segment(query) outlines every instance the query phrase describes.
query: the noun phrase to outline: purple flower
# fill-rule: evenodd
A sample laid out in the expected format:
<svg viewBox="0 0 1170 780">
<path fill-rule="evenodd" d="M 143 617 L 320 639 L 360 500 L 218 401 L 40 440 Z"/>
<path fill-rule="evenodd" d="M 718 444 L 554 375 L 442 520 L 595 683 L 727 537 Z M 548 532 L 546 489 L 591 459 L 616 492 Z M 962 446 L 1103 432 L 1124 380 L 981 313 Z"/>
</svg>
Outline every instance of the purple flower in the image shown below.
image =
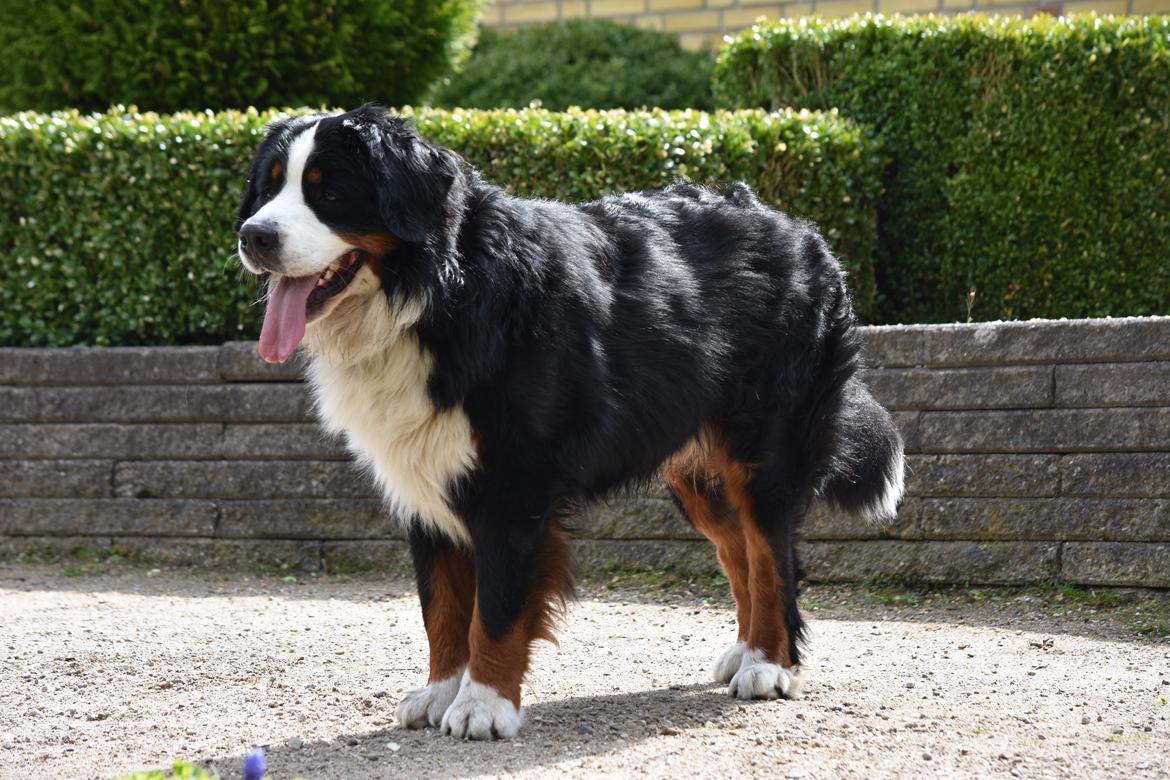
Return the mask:
<svg viewBox="0 0 1170 780">
<path fill-rule="evenodd" d="M 264 753 L 262 749 L 258 747 L 254 747 L 248 753 L 244 761 L 243 770 L 243 776 L 244 780 L 261 780 L 265 774 L 266 768 L 266 763 Z"/>
</svg>

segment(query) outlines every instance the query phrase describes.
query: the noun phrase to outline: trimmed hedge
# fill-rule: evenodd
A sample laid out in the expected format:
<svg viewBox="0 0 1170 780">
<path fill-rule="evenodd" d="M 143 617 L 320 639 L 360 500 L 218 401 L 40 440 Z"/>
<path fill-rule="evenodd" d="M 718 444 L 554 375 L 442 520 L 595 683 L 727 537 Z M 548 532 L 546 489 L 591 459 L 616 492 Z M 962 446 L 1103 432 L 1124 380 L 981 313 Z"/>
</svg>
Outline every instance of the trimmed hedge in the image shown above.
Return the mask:
<svg viewBox="0 0 1170 780">
<path fill-rule="evenodd" d="M 253 302 L 257 291 L 233 259 L 232 220 L 251 152 L 274 113 L 238 112 L 157 115 L 120 110 L 86 117 L 73 112 L 0 116 L 0 255 L 0 346 L 211 343 L 257 335 L 260 312 Z M 429 138 L 460 151 L 490 178 L 518 193 L 566 199 L 590 199 L 608 191 L 660 187 L 679 177 L 718 184 L 741 178 L 753 184 L 766 200 L 818 222 L 854 274 L 854 292 L 863 315 L 872 303 L 876 205 L 883 162 L 874 143 L 855 125 L 832 113 L 570 111 L 562 114 L 541 110 L 456 111 L 427 109 L 413 114 L 417 126 Z"/>
<path fill-rule="evenodd" d="M 143 109 L 166 111 L 281 106 L 356 104 L 371 100 L 397 105 L 420 100 L 466 51 L 472 39 L 479 0 L 285 0 L 275 3 L 228 0 L 36 0 L 0 0 L 0 107 L 10 110 L 53 110 L 69 107 L 100 112 L 113 104 L 134 104 Z"/>
<path fill-rule="evenodd" d="M 563 110 L 571 106 L 632 109 L 649 106 L 670 109 L 710 109 L 714 106 L 709 83 L 714 59 L 710 53 L 683 51 L 676 35 L 594 19 L 530 27 L 510 34 L 484 29 L 469 61 L 437 95 L 435 105 L 472 108 L 525 107 L 537 99 L 546 109 Z"/>
<path fill-rule="evenodd" d="M 879 17 L 829 21 L 810 19 L 758 25 L 736 37 L 720 54 L 715 73 L 716 98 L 729 107 L 838 107 L 845 116 L 874 126 L 892 159 L 879 212 L 878 278 L 882 321 L 946 321 L 966 318 L 969 289 L 975 289 L 973 319 L 1170 314 L 1170 19 L 1164 17 L 1007 19 L 972 16 L 895 18 Z"/>
</svg>

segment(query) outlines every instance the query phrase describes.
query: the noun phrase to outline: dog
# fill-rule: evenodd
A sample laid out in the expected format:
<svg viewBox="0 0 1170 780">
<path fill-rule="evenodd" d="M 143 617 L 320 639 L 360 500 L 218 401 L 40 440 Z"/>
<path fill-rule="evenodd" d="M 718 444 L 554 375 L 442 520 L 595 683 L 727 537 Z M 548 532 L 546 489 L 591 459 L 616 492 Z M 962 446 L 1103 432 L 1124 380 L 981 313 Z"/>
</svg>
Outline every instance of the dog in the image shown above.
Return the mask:
<svg viewBox="0 0 1170 780">
<path fill-rule="evenodd" d="M 843 270 L 813 225 L 767 207 L 741 182 L 720 193 L 689 183 L 575 204 L 516 198 L 490 183 L 455 153 L 427 142 L 406 122 L 373 105 L 346 113 L 296 117 L 271 124 L 258 147 L 237 215 L 238 250 L 244 269 L 266 280 L 267 301 L 258 350 L 267 362 L 285 362 L 302 343 L 311 356 L 306 374 L 322 425 L 341 436 L 406 524 L 430 650 L 428 683 L 404 696 L 396 712 L 406 727 L 436 726 L 459 739 L 509 738 L 521 727 L 520 694 L 532 643 L 551 633 L 571 588 L 568 517 L 575 506 L 660 477 L 694 527 L 713 542 L 736 603 L 738 639 L 715 663 L 714 678 L 739 700 L 797 696 L 804 625 L 797 603 L 801 572 L 795 533 L 812 500 L 826 499 L 839 510 L 879 523 L 894 516 L 903 491 L 903 445 L 893 420 L 858 378 L 862 346 Z"/>
</svg>

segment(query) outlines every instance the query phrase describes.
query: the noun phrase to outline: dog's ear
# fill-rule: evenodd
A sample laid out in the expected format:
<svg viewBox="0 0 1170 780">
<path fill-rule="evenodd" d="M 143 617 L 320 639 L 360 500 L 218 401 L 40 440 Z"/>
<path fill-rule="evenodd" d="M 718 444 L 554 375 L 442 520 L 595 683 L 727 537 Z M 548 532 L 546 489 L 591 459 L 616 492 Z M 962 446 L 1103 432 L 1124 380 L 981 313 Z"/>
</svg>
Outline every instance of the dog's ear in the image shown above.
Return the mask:
<svg viewBox="0 0 1170 780">
<path fill-rule="evenodd" d="M 404 121 L 375 106 L 364 106 L 343 118 L 348 126 L 355 129 L 367 148 L 378 194 L 380 214 L 388 230 L 398 238 L 411 243 L 424 243 L 428 237 L 442 230 L 451 214 L 453 196 L 462 190 L 461 160 L 455 153 L 426 142 Z"/>
</svg>

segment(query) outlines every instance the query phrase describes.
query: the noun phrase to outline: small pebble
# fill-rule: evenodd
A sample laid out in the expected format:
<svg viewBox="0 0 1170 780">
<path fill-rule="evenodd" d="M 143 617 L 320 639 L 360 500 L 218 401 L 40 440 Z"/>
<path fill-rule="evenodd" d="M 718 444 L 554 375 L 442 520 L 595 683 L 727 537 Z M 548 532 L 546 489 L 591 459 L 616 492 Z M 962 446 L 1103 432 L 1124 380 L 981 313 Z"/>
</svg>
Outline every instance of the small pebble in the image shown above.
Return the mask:
<svg viewBox="0 0 1170 780">
<path fill-rule="evenodd" d="M 908 689 L 911 689 L 915 687 L 915 683 L 912 681 L 905 683 L 905 687 Z"/>
<path fill-rule="evenodd" d="M 383 698 L 387 696 L 387 691 L 383 690 L 374 693 L 373 696 L 375 698 Z"/>
<path fill-rule="evenodd" d="M 1091 722 L 1089 716 L 1085 715 L 1086 716 L 1082 716 L 1081 723 L 1083 725 L 1087 725 Z"/>
<path fill-rule="evenodd" d="M 577 727 L 576 731 L 580 735 L 589 735 L 593 734 L 593 728 L 586 724 L 582 724 Z"/>
<path fill-rule="evenodd" d="M 401 746 L 399 743 L 391 741 L 386 743 L 386 748 L 393 752 L 396 752 L 400 750 Z"/>
<path fill-rule="evenodd" d="M 287 744 L 290 749 L 298 750 L 303 747 L 303 740 L 298 736 L 294 736 L 288 740 Z"/>
<path fill-rule="evenodd" d="M 1123 733 L 1124 729 L 1120 726 L 1113 726 L 1111 732 L 1115 735 L 1119 735 Z"/>
<path fill-rule="evenodd" d="M 922 759 L 926 761 L 931 761 L 932 757 L 930 753 L 928 752 L 923 752 L 922 755 Z"/>
</svg>

